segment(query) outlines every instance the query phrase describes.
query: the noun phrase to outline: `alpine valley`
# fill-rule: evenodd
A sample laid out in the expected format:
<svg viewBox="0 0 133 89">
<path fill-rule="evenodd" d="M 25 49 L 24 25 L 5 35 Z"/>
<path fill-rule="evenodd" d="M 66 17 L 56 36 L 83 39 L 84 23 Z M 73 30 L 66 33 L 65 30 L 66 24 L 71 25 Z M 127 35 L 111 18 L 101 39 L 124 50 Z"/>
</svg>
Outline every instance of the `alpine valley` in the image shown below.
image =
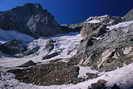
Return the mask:
<svg viewBox="0 0 133 89">
<path fill-rule="evenodd" d="M 133 9 L 128 12 L 125 16 L 111 16 L 107 15 L 90 17 L 84 21 L 80 23 L 76 24 L 59 24 L 51 13 L 45 9 L 44 10 L 40 4 L 27 3 L 27 4 L 5 11 L 0 12 L 0 89 L 133 89 Z"/>
</svg>

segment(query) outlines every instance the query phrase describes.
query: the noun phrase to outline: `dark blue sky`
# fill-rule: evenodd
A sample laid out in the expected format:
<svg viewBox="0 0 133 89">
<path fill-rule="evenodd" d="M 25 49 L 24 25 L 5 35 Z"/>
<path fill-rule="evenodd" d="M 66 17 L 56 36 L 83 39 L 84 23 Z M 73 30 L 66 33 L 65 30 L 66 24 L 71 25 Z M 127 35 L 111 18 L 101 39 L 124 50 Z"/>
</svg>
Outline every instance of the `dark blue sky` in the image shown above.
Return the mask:
<svg viewBox="0 0 133 89">
<path fill-rule="evenodd" d="M 133 0 L 0 0 L 0 10 L 7 10 L 11 8 L 15 7 L 19 5 L 23 5 L 23 4 L 28 2 L 39 3 L 45 8 L 49 10 L 56 18 L 59 23 L 64 23 L 62 24 L 68 23 L 66 24 L 74 23 L 78 23 L 82 21 L 83 21 L 90 16 L 95 16 L 107 14 L 111 15 L 120 16 L 118 15 L 123 15 L 129 10 L 132 8 L 133 8 Z"/>
</svg>

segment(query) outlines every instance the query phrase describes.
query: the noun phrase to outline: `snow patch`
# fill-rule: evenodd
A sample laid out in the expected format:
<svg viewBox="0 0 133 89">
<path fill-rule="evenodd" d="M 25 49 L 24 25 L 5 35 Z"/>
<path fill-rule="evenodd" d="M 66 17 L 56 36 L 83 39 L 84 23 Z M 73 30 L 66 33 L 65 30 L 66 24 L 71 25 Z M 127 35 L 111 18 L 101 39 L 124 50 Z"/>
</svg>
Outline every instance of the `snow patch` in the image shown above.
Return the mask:
<svg viewBox="0 0 133 89">
<path fill-rule="evenodd" d="M 100 23 L 104 21 L 104 19 L 108 17 L 108 15 L 105 15 L 101 16 L 90 17 L 84 22 L 86 23 L 90 23 L 95 24 L 96 23 Z"/>
<path fill-rule="evenodd" d="M 121 28 L 129 26 L 131 24 L 133 24 L 133 21 L 125 21 L 127 22 L 122 22 L 118 24 L 106 27 L 110 29 L 108 30 L 111 31 L 111 30 Z"/>
<path fill-rule="evenodd" d="M 99 72 L 95 70 L 93 70 L 89 67 L 79 66 L 79 68 L 80 68 L 78 77 L 81 78 L 86 78 L 89 77 L 85 74 L 90 73 L 97 74 Z"/>
<path fill-rule="evenodd" d="M 98 20 L 94 20 L 96 19 L 85 22 L 87 23 L 100 23 L 102 21 Z"/>
</svg>

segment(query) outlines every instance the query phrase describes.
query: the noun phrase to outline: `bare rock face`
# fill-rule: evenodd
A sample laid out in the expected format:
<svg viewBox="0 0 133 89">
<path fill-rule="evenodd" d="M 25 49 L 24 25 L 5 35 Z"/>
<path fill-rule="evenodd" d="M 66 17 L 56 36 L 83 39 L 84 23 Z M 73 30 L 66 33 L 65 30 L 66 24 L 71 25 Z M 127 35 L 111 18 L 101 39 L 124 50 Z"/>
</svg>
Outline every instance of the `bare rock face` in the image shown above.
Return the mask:
<svg viewBox="0 0 133 89">
<path fill-rule="evenodd" d="M 114 16 L 110 16 L 106 15 L 104 16 L 97 16 L 88 18 L 86 21 L 80 24 L 81 29 L 81 33 L 80 31 L 82 37 L 84 38 L 94 36 L 98 36 L 102 34 L 102 36 L 105 32 L 106 34 L 106 30 L 109 30 L 105 27 L 108 26 L 119 23 L 120 22 L 124 20 L 120 17 Z"/>
<path fill-rule="evenodd" d="M 57 31 L 59 30 L 57 30 L 59 26 L 55 19 L 54 18 L 48 11 L 43 9 L 40 4 L 35 4 L 30 3 L 26 4 L 24 6 L 20 6 L 15 8 L 8 11 L 2 12 L 0 12 L 0 28 L 4 29 L 5 30 L 16 30 L 16 31 L 28 34 L 34 37 L 44 36 L 53 35 L 59 32 Z"/>
<path fill-rule="evenodd" d="M 92 37 L 97 37 L 104 34 L 104 32 L 105 34 L 107 30 L 106 25 L 102 25 L 98 23 L 99 24 L 84 24 L 82 28 L 80 33 L 83 38 L 91 37 L 94 36 Z"/>
<path fill-rule="evenodd" d="M 105 29 L 105 33 L 99 34 L 99 30 L 98 32 L 97 28 L 92 30 L 96 31 L 96 35 L 98 35 L 99 36 L 89 35 L 92 33 L 91 30 L 88 33 L 87 37 L 81 41 L 77 54 L 73 57 L 71 59 L 70 63 L 75 64 L 79 64 L 89 66 L 93 66 L 91 67 L 99 70 L 102 71 L 110 71 L 115 69 L 119 67 L 123 67 L 125 65 L 129 64 L 133 62 L 132 60 L 133 56 L 133 47 L 132 43 L 133 35 L 133 24 L 129 24 L 131 25 L 124 27 L 115 28 L 111 30 L 106 30 L 106 26 Z M 94 24 L 94 27 L 98 25 L 96 24 Z M 101 38 L 98 38 L 99 37 Z"/>
<path fill-rule="evenodd" d="M 128 21 L 133 20 L 133 9 L 131 9 L 124 17 L 125 20 Z"/>
</svg>

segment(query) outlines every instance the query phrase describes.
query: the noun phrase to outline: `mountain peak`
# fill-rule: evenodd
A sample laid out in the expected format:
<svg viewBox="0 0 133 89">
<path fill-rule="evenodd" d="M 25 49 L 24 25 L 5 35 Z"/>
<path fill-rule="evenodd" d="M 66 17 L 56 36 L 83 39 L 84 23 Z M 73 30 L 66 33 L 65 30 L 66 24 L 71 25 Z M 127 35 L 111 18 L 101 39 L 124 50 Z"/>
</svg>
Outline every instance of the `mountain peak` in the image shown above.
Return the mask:
<svg viewBox="0 0 133 89">
<path fill-rule="evenodd" d="M 26 4 L 22 6 L 17 6 L 17 7 L 10 10 L 1 12 L 0 19 L 0 28 L 6 30 L 15 30 L 19 32 L 25 33 L 34 37 L 38 37 L 43 36 L 50 35 L 52 34 L 53 36 L 56 32 L 57 34 L 57 27 L 59 26 L 55 19 L 54 20 L 54 16 L 45 9 L 44 10 L 40 4 L 26 3 L 28 4 Z"/>
<path fill-rule="evenodd" d="M 37 3 L 36 4 L 32 3 L 27 3 L 23 5 L 25 6 L 24 7 L 34 8 L 38 9 L 42 9 L 42 8 L 41 4 Z"/>
</svg>

